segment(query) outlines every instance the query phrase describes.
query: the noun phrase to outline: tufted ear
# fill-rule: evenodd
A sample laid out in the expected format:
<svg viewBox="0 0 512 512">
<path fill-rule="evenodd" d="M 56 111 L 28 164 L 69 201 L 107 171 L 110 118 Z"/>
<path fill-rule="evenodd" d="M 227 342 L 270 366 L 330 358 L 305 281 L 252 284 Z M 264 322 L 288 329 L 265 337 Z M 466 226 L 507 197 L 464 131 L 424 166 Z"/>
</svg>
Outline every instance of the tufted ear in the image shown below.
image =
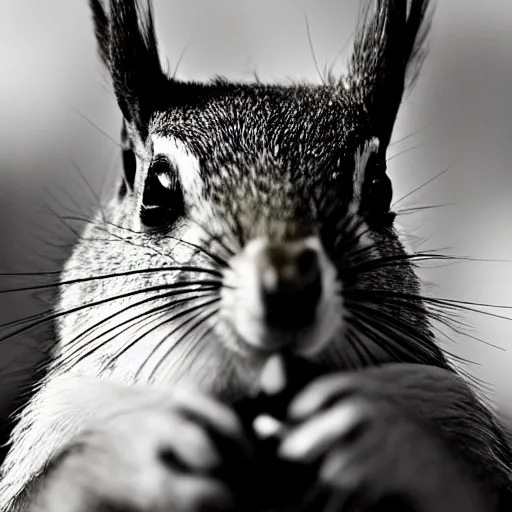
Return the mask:
<svg viewBox="0 0 512 512">
<path fill-rule="evenodd" d="M 90 0 L 99 52 L 110 73 L 118 103 L 125 119 L 144 139 L 147 134 L 147 124 L 151 115 L 158 107 L 159 102 L 165 97 L 164 92 L 171 82 L 161 68 L 150 1 L 126 0 Z"/>
<path fill-rule="evenodd" d="M 369 114 L 374 130 L 374 135 L 378 137 L 383 151 L 388 146 L 400 104 L 405 90 L 414 84 L 425 54 L 425 44 L 431 21 L 430 0 L 371 0 L 364 9 L 355 40 L 353 53 L 350 60 L 347 84 L 357 99 L 363 103 Z"/>
</svg>

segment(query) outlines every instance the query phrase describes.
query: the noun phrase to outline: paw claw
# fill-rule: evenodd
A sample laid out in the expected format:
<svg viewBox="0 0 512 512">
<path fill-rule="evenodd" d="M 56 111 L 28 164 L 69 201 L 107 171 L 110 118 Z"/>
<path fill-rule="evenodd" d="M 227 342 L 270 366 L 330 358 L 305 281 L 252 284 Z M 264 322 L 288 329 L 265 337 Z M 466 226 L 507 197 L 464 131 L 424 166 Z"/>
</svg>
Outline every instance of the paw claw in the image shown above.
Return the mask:
<svg viewBox="0 0 512 512">
<path fill-rule="evenodd" d="M 291 460 L 299 460 L 305 463 L 311 462 L 323 455 L 330 449 L 346 438 L 364 422 L 367 416 L 367 408 L 361 400 L 347 402 L 343 402 L 326 411 L 321 412 L 292 431 L 284 440 L 279 449 L 279 456 Z"/>
</svg>

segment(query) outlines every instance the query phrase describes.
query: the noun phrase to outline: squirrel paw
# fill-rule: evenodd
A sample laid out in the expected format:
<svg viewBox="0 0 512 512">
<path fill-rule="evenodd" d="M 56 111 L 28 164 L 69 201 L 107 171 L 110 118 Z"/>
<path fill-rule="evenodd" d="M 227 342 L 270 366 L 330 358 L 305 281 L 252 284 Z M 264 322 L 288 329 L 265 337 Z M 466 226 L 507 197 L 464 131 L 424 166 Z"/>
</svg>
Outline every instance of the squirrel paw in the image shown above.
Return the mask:
<svg viewBox="0 0 512 512">
<path fill-rule="evenodd" d="M 293 426 L 283 439 L 278 452 L 283 459 L 303 464 L 318 464 L 317 486 L 327 492 L 327 510 L 340 511 L 351 510 L 437 512 L 460 510 L 479 512 L 486 510 L 472 484 L 431 428 L 418 421 L 411 412 L 403 409 L 381 390 L 376 382 L 357 374 L 324 376 L 311 384 L 291 402 L 289 416 Z"/>
<path fill-rule="evenodd" d="M 135 410 L 118 414 L 102 424 L 83 433 L 53 462 L 31 510 L 41 512 L 103 512 L 107 510 L 128 510 L 136 512 L 170 512 L 174 511 L 187 512 L 214 510 L 231 510 L 233 498 L 228 478 L 230 467 L 238 467 L 247 456 L 247 448 L 237 417 L 229 408 L 202 394 L 188 391 L 174 396 L 169 406 L 155 407 L 154 402 L 149 408 L 139 407 Z"/>
</svg>

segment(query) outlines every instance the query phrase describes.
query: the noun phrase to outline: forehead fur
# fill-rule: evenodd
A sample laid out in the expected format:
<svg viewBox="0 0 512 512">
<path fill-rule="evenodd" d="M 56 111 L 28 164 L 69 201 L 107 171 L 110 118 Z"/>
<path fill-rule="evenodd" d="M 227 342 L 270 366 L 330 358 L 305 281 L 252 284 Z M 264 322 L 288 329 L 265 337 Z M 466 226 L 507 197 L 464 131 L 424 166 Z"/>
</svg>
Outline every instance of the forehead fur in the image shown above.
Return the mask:
<svg viewBox="0 0 512 512">
<path fill-rule="evenodd" d="M 154 114 L 149 130 L 152 134 L 181 140 L 204 162 L 216 160 L 217 164 L 226 163 L 241 155 L 260 155 L 268 153 L 285 161 L 288 165 L 321 164 L 333 164 L 347 158 L 353 159 L 357 147 L 372 136 L 370 126 L 363 107 L 353 100 L 346 90 L 338 86 L 288 86 L 253 84 L 233 84 L 221 81 L 206 85 L 194 85 L 194 100 L 177 107 L 175 103 L 168 109 L 163 109 Z"/>
<path fill-rule="evenodd" d="M 194 84 L 193 99 L 178 107 L 171 99 L 172 107 L 162 109 L 153 116 L 149 126 L 150 139 L 159 143 L 153 145 L 153 154 L 161 148 L 170 148 L 172 162 L 176 159 L 174 145 L 198 160 L 193 173 L 177 165 L 189 204 L 203 213 L 212 208 L 209 223 L 216 217 L 236 227 L 242 238 L 254 236 L 256 232 L 287 231 L 281 236 L 294 236 L 312 229 L 311 222 L 327 205 L 337 203 L 351 193 L 356 154 L 371 137 L 371 127 L 363 107 L 353 100 L 347 90 L 334 86 L 322 86 L 239 84 L 217 81 L 208 85 Z"/>
</svg>

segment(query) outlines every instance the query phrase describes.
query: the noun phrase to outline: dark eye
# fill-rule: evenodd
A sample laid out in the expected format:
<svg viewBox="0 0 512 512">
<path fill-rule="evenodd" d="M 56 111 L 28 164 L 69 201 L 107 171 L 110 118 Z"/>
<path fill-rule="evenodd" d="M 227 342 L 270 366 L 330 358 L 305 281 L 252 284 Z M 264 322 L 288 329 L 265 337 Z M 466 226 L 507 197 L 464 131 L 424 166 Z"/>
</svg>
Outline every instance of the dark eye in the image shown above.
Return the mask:
<svg viewBox="0 0 512 512">
<path fill-rule="evenodd" d="M 395 213 L 390 211 L 393 193 L 392 184 L 390 179 L 384 169 L 378 169 L 368 181 L 365 185 L 365 190 L 363 196 L 363 210 L 369 222 L 377 227 L 391 227 L 395 218 Z"/>
<path fill-rule="evenodd" d="M 177 171 L 165 155 L 157 155 L 153 160 L 149 168 L 145 182 L 140 215 L 141 221 L 146 227 L 154 229 L 159 228 L 166 227 L 174 223 L 180 216 L 184 214 L 184 202 Z"/>
<path fill-rule="evenodd" d="M 387 175 L 384 173 L 379 176 L 373 178 L 369 184 L 367 193 L 368 195 L 368 206 L 370 210 L 376 212 L 387 213 L 391 206 L 392 194 L 393 194 L 391 181 Z"/>
</svg>

